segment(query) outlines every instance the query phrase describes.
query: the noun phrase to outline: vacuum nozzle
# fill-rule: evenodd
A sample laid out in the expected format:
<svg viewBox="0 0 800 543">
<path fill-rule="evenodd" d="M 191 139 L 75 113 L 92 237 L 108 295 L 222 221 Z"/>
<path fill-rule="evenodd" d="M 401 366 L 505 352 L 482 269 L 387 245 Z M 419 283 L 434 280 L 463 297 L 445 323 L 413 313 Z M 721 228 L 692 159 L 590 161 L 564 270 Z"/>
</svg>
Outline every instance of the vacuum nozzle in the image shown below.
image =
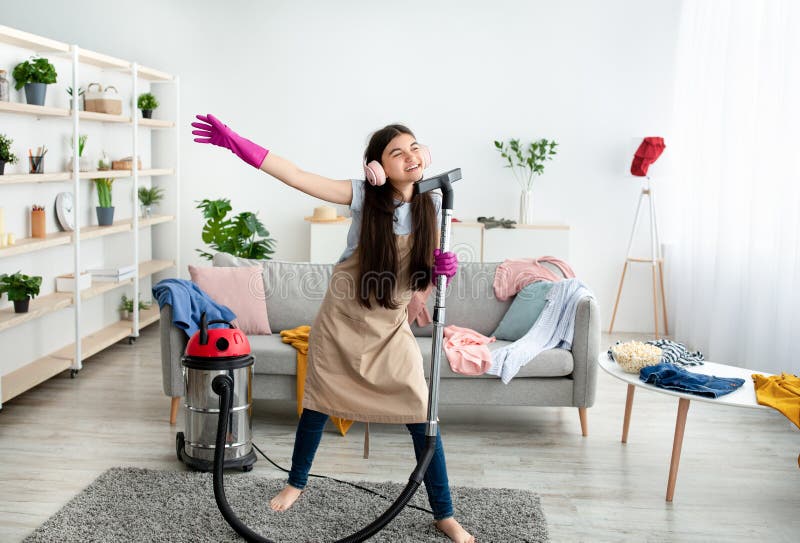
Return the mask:
<svg viewBox="0 0 800 543">
<path fill-rule="evenodd" d="M 462 178 L 460 168 L 456 168 L 444 173 L 417 182 L 414 186 L 415 193 L 424 193 L 432 190 L 441 189 L 443 196 L 442 209 L 453 209 L 453 193 L 451 184 Z"/>
</svg>

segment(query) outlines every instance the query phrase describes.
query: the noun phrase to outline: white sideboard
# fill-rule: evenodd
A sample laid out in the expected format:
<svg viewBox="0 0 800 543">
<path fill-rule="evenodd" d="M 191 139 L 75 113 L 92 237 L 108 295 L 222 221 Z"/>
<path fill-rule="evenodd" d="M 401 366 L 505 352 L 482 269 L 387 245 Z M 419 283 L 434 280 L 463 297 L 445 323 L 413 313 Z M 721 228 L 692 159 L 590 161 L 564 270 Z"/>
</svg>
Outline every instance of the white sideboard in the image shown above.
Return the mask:
<svg viewBox="0 0 800 543">
<path fill-rule="evenodd" d="M 546 224 L 518 225 L 513 230 L 500 227 L 486 229 L 481 222 L 452 222 L 450 249 L 456 253 L 460 262 L 501 262 L 508 258 L 526 258 L 542 256 L 554 256 L 569 262 L 570 254 L 570 225 L 553 223 Z M 320 263 L 335 263 L 344 251 L 351 219 L 334 223 L 309 222 L 309 262 Z"/>
</svg>

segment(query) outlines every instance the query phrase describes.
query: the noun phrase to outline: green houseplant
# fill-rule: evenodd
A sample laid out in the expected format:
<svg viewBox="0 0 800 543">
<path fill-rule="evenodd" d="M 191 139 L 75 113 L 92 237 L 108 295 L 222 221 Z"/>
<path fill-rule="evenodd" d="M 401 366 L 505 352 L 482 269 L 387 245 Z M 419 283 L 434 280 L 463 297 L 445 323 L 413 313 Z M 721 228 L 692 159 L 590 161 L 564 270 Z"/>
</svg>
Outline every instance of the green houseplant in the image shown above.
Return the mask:
<svg viewBox="0 0 800 543">
<path fill-rule="evenodd" d="M 83 156 L 84 150 L 89 136 L 85 134 L 79 134 L 78 141 L 79 169 L 79 171 L 91 171 L 91 164 L 89 160 Z M 71 156 L 68 161 L 67 170 L 71 172 L 73 168 L 73 157 Z M 70 148 L 72 148 L 74 144 L 73 140 L 70 136 Z"/>
<path fill-rule="evenodd" d="M 82 100 L 85 95 L 85 89 L 82 87 L 78 87 L 78 111 L 85 109 L 83 107 Z M 67 94 L 70 96 L 70 110 L 73 106 L 73 89 L 71 86 L 66 89 Z"/>
<path fill-rule="evenodd" d="M 11 145 L 13 144 L 13 140 L 8 137 L 4 134 L 0 134 L 0 175 L 4 174 L 5 163 L 9 163 L 13 164 L 18 162 L 18 158 L 11 150 Z"/>
<path fill-rule="evenodd" d="M 14 308 L 16 313 L 24 313 L 28 312 L 30 300 L 39 294 L 42 280 L 42 276 L 27 276 L 19 271 L 11 275 L 7 274 L 0 275 L 0 294 L 7 293 L 9 300 L 14 302 Z"/>
<path fill-rule="evenodd" d="M 97 188 L 99 205 L 96 208 L 98 223 L 101 226 L 110 226 L 113 222 L 114 208 L 112 204 L 112 190 L 113 178 L 96 178 L 92 180 Z"/>
<path fill-rule="evenodd" d="M 163 189 L 155 186 L 150 188 L 144 187 L 140 187 L 138 191 L 138 198 L 141 205 L 142 212 L 141 217 L 150 217 L 152 213 L 152 206 L 156 204 L 163 199 Z"/>
<path fill-rule="evenodd" d="M 123 294 L 121 298 L 119 309 L 121 313 L 121 317 L 124 319 L 129 319 L 134 310 L 133 299 L 128 297 Z M 150 308 L 150 304 L 147 304 L 141 301 L 141 298 L 138 302 L 138 310 L 146 310 Z"/>
<path fill-rule="evenodd" d="M 494 140 L 494 146 L 507 163 L 504 167 L 510 168 L 522 191 L 520 198 L 520 215 L 519 220 L 520 224 L 531 224 L 533 206 L 532 193 L 534 177 L 543 173 L 545 161 L 551 160 L 556 153 L 557 142 L 544 139 L 530 142 L 527 147 L 521 146 L 519 139 L 511 139 L 506 142 Z"/>
<path fill-rule="evenodd" d="M 143 118 L 152 118 L 152 111 L 159 106 L 159 102 L 153 94 L 148 92 L 140 95 L 137 100 L 137 106 L 142 112 Z"/>
<path fill-rule="evenodd" d="M 253 259 L 269 259 L 274 250 L 275 240 L 269 237 L 269 233 L 255 214 L 251 212 L 243 212 L 230 219 L 225 217 L 232 209 L 229 199 L 224 198 L 215 200 L 204 199 L 196 208 L 202 210 L 206 223 L 203 227 L 202 234 L 202 241 L 218 252 L 225 252 L 235 256 Z M 214 255 L 200 249 L 196 249 L 204 259 L 211 260 Z M 261 239 L 256 238 L 261 235 Z"/>
<path fill-rule="evenodd" d="M 53 84 L 57 82 L 57 73 L 54 66 L 45 58 L 35 56 L 30 59 L 16 65 L 12 73 L 15 80 L 15 89 L 19 90 L 25 87 L 26 100 L 28 104 L 43 106 L 45 101 L 46 91 L 48 84 Z"/>
</svg>

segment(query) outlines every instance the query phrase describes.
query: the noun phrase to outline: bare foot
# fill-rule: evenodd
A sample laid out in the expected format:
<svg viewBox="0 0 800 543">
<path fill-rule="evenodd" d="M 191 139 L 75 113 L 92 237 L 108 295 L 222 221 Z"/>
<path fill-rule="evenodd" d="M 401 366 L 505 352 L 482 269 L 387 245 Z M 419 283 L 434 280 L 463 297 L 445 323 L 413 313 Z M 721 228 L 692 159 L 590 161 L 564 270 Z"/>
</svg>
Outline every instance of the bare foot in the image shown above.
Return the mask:
<svg viewBox="0 0 800 543">
<path fill-rule="evenodd" d="M 435 524 L 438 529 L 443 532 L 455 543 L 474 543 L 476 542 L 475 538 L 464 529 L 452 516 L 451 517 L 437 521 Z"/>
<path fill-rule="evenodd" d="M 303 491 L 287 484 L 281 492 L 270 500 L 269 505 L 272 510 L 281 512 L 289 509 L 299 497 Z"/>
</svg>

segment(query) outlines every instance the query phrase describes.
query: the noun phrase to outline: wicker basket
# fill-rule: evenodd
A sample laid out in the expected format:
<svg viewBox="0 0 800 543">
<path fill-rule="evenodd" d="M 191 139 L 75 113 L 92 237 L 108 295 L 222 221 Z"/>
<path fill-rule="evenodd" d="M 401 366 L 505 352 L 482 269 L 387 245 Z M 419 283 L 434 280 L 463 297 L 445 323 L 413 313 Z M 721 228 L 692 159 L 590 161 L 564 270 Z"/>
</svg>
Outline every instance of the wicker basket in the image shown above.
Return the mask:
<svg viewBox="0 0 800 543">
<path fill-rule="evenodd" d="M 133 170 L 133 161 L 132 157 L 125 157 L 119 160 L 112 161 L 111 170 Z M 138 169 L 141 170 L 142 168 L 142 163 L 140 159 L 138 159 L 137 162 Z"/>
<path fill-rule="evenodd" d="M 114 86 L 109 86 L 104 89 L 100 83 L 90 83 L 84 96 L 85 110 L 89 112 L 93 112 L 117 115 L 120 115 L 122 111 L 122 101 L 119 97 L 117 90 Z M 91 90 L 96 86 L 98 90 Z"/>
<path fill-rule="evenodd" d="M 631 341 L 624 343 L 618 343 L 611 348 L 612 356 L 619 366 L 627 373 L 638 373 L 641 368 L 658 364 L 660 362 L 662 354 L 662 349 L 653 345 L 647 344 L 637 341 Z"/>
</svg>

